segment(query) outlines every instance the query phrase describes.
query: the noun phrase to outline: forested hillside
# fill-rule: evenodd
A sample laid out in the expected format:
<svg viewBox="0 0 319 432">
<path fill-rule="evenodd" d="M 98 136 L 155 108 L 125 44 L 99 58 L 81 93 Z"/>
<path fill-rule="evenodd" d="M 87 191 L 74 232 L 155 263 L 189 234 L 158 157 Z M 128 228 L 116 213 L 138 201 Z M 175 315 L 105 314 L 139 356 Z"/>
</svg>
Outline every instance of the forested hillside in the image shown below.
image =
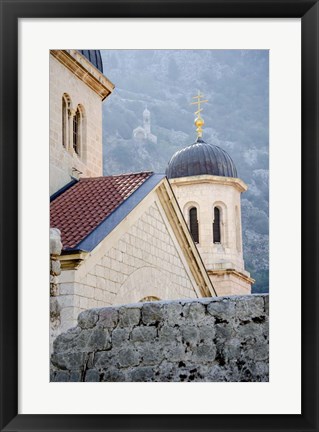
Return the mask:
<svg viewBox="0 0 319 432">
<path fill-rule="evenodd" d="M 199 89 L 209 101 L 204 107 L 203 116 L 205 123 L 203 139 L 207 142 L 218 145 L 227 151 L 235 162 L 239 177 L 247 183 L 249 188 L 242 196 L 242 211 L 244 254 L 247 269 L 255 280 L 254 292 L 268 292 L 268 153 L 269 130 L 268 119 L 268 51 L 241 50 L 155 50 L 111 50 L 102 52 L 105 75 L 115 84 L 116 89 L 103 105 L 104 174 L 112 174 L 145 170 L 164 172 L 168 162 L 175 151 L 195 141 L 196 135 L 194 124 L 194 107 L 189 104 Z M 158 137 L 157 145 L 149 141 L 138 142 L 131 138 L 133 129 L 142 124 L 142 113 L 146 106 L 151 113 L 151 132 Z"/>
</svg>

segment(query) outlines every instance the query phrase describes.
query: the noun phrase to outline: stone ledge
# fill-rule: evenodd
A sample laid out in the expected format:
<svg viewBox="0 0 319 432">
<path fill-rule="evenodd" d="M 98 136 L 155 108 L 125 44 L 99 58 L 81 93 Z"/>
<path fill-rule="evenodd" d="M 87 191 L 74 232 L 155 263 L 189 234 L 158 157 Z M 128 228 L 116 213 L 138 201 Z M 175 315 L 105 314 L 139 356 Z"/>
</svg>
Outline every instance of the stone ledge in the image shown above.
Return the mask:
<svg viewBox="0 0 319 432">
<path fill-rule="evenodd" d="M 180 382 L 201 381 L 259 382 L 269 380 L 268 363 L 268 295 L 249 295 L 245 296 L 219 297 L 202 299 L 150 302 L 87 310 L 79 315 L 78 326 L 58 336 L 54 343 L 54 351 L 51 358 L 51 381 L 151 381 L 155 382 L 166 381 Z"/>
</svg>

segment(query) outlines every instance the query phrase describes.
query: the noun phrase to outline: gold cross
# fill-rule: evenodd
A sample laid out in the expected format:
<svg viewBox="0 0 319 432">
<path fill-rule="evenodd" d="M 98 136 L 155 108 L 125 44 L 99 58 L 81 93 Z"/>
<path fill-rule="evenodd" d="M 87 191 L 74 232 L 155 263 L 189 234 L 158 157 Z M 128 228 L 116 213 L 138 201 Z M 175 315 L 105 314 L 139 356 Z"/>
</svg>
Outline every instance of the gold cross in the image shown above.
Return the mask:
<svg viewBox="0 0 319 432">
<path fill-rule="evenodd" d="M 209 101 L 200 99 L 204 97 L 204 95 L 200 93 L 200 91 L 199 90 L 197 95 L 193 97 L 193 99 L 197 99 L 197 101 L 191 103 L 191 105 L 196 105 L 197 103 L 198 109 L 195 113 L 195 114 L 200 116 L 200 112 L 204 109 L 202 108 L 201 107 L 201 103 L 205 103 Z"/>
<path fill-rule="evenodd" d="M 201 99 L 204 97 L 199 90 L 197 96 L 194 96 L 193 99 L 197 99 L 197 101 L 191 103 L 191 105 L 196 105 L 197 103 L 197 111 L 195 111 L 195 117 L 196 115 L 195 122 L 194 122 L 196 127 L 197 137 L 200 138 L 202 137 L 203 131 L 202 126 L 204 125 L 204 121 L 201 116 L 201 114 L 200 114 L 203 109 L 202 107 L 201 109 L 201 103 L 205 103 L 209 101 Z"/>
</svg>

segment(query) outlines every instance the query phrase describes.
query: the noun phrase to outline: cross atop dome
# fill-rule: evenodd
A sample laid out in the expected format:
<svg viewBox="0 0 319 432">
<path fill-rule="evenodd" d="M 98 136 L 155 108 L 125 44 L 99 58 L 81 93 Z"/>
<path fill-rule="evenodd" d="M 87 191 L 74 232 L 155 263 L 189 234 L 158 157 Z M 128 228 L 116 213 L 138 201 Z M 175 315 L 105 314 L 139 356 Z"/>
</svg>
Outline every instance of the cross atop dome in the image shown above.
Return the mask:
<svg viewBox="0 0 319 432">
<path fill-rule="evenodd" d="M 201 111 L 203 111 L 203 107 L 202 109 L 200 104 L 208 102 L 208 100 L 204 100 L 204 95 L 200 93 L 199 89 L 197 95 L 193 97 L 193 99 L 197 99 L 197 101 L 191 103 L 191 105 L 197 105 L 197 111 L 195 111 L 195 119 L 194 123 L 196 127 L 197 137 L 201 138 L 203 133 L 202 126 L 204 125 L 204 121 L 202 117 L 201 116 Z"/>
</svg>

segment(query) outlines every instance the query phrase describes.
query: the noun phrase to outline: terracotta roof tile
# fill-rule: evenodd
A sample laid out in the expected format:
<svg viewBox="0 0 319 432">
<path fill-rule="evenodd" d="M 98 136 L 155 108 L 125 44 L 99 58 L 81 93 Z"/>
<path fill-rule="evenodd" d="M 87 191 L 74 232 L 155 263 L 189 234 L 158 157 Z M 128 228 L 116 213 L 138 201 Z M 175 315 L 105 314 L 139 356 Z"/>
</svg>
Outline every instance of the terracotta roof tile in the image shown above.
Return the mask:
<svg viewBox="0 0 319 432">
<path fill-rule="evenodd" d="M 86 237 L 104 220 L 153 174 L 152 172 L 140 172 L 142 173 L 124 174 L 120 175 L 90 178 L 85 178 L 81 179 L 71 187 L 55 198 L 50 205 L 50 226 L 60 229 L 62 239 L 63 249 L 72 249 Z"/>
</svg>

